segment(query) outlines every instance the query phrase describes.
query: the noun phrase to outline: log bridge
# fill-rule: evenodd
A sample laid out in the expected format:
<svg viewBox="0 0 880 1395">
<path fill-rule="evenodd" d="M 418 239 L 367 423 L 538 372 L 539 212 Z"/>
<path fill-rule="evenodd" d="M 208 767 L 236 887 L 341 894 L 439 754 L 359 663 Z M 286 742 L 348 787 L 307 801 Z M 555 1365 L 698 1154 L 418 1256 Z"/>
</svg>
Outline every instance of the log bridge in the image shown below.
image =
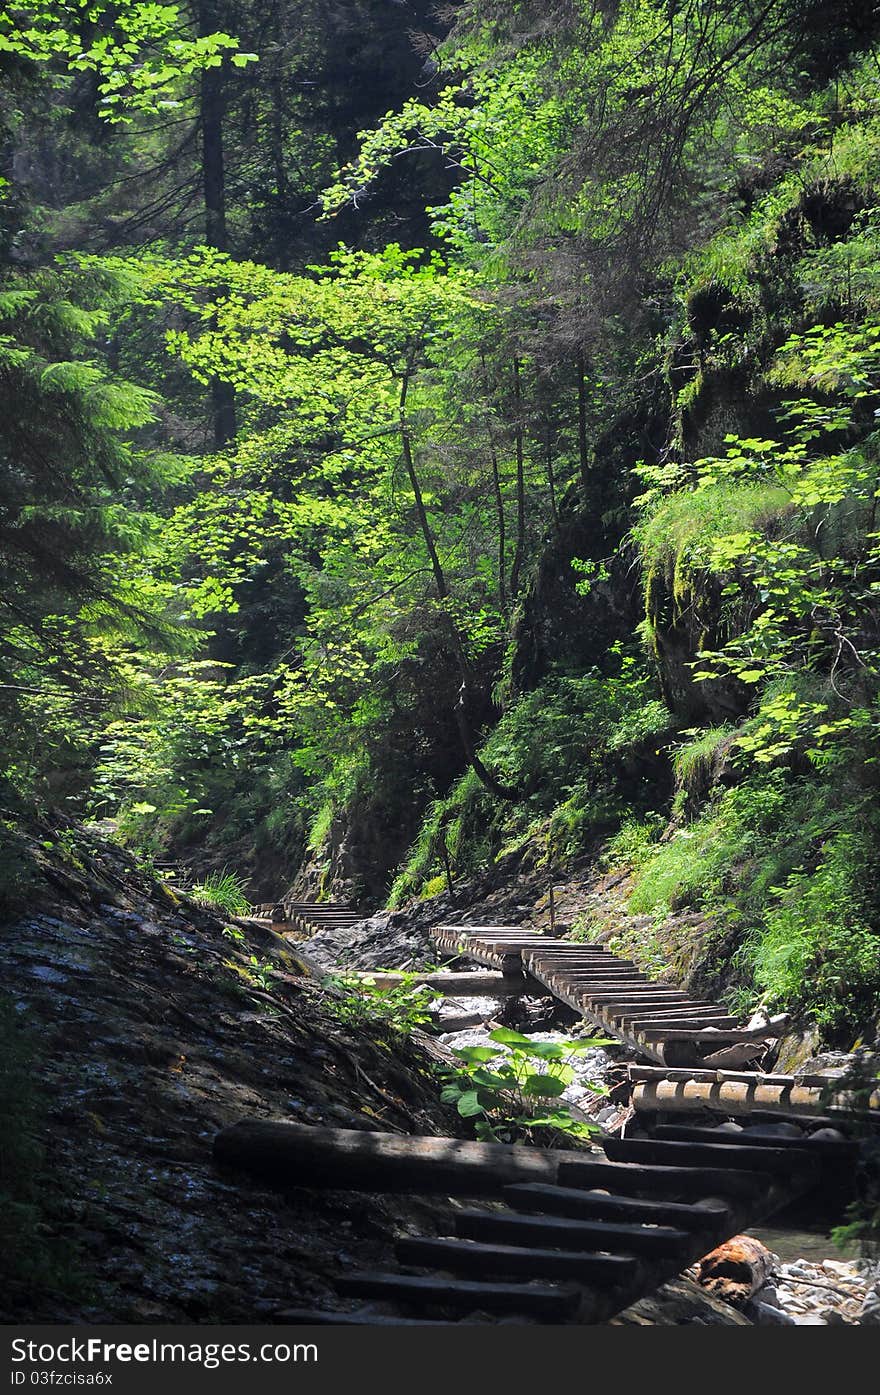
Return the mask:
<svg viewBox="0 0 880 1395">
<path fill-rule="evenodd" d="M 740 1023 L 721 1006 L 699 999 L 668 983 L 649 980 L 631 960 L 619 958 L 599 945 L 574 943 L 524 931 L 514 926 L 438 926 L 430 935 L 438 950 L 500 971 L 509 991 L 535 992 L 535 984 L 650 1061 L 671 1066 L 741 1065 L 758 1060 L 781 1034 L 788 1019 L 782 1017 L 756 1025 Z"/>
</svg>

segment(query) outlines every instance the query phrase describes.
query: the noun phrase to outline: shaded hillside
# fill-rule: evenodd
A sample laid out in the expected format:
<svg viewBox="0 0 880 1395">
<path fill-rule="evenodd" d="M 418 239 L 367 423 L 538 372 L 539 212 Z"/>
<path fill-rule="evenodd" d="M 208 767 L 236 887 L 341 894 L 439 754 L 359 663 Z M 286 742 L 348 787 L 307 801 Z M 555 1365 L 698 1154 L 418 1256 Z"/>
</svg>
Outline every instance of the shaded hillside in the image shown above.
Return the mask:
<svg viewBox="0 0 880 1395">
<path fill-rule="evenodd" d="M 323 1276 L 349 1256 L 368 1263 L 389 1258 L 392 1231 L 419 1213 L 419 1205 L 375 1197 L 367 1216 L 356 1196 L 298 1191 L 285 1198 L 215 1169 L 210 1154 L 216 1130 L 247 1115 L 368 1129 L 456 1133 L 460 1122 L 443 1107 L 427 1058 L 416 1043 L 334 1015 L 334 997 L 299 975 L 295 958 L 172 894 L 138 871 L 128 856 L 67 826 L 60 832 L 40 827 L 5 850 L 26 899 L 0 926 L 4 974 L 0 1000 L 3 1230 L 3 1321 L 242 1322 L 267 1319 L 275 1307 L 325 1302 L 332 1289 Z M 281 965 L 291 977 L 271 977 Z"/>
</svg>

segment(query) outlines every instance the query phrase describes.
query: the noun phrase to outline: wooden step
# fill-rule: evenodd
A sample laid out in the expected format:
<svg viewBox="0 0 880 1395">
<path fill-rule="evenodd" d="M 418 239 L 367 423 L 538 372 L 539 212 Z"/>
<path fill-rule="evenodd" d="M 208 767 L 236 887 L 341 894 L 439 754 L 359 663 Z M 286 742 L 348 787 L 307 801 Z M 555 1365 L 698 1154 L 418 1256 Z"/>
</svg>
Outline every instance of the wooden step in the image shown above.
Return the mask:
<svg viewBox="0 0 880 1395">
<path fill-rule="evenodd" d="M 839 1159 L 855 1159 L 859 1154 L 859 1145 L 855 1140 L 812 1139 L 806 1134 L 788 1138 L 774 1134 L 763 1135 L 748 1128 L 737 1131 L 727 1131 L 717 1128 L 681 1125 L 660 1125 L 653 1131 L 654 1137 L 664 1141 L 708 1143 L 726 1146 L 775 1147 L 787 1150 L 805 1151 L 808 1155 Z"/>
<path fill-rule="evenodd" d="M 772 1186 L 771 1174 L 739 1169 L 732 1164 L 707 1167 L 660 1165 L 649 1166 L 623 1162 L 567 1159 L 559 1164 L 555 1181 L 559 1186 L 588 1189 L 606 1188 L 611 1192 L 626 1195 L 698 1200 L 707 1197 L 753 1197 Z M 517 1180 L 554 1180 L 534 1178 Z"/>
<path fill-rule="evenodd" d="M 624 1031 L 673 1031 L 685 1022 L 697 1030 L 702 1027 L 727 1027 L 732 1019 L 727 1017 L 688 1017 L 684 1012 L 673 1018 L 650 1011 L 633 1016 L 629 1013 L 618 1019 Z"/>
<path fill-rule="evenodd" d="M 757 1169 L 771 1175 L 788 1174 L 794 1170 L 806 1170 L 815 1165 L 809 1156 L 802 1156 L 802 1150 L 733 1144 L 675 1142 L 651 1139 L 622 1139 L 610 1137 L 602 1141 L 607 1156 L 616 1161 L 655 1165 L 669 1165 L 685 1167 L 717 1166 L 724 1167 L 728 1164 L 741 1170 Z"/>
<path fill-rule="evenodd" d="M 350 1325 L 398 1327 L 407 1325 L 420 1326 L 449 1326 L 448 1322 L 418 1318 L 404 1318 L 397 1315 L 382 1314 L 363 1309 L 345 1312 L 299 1308 L 281 1310 L 272 1313 L 269 1322 L 294 1326 L 331 1325 Z"/>
<path fill-rule="evenodd" d="M 613 964 L 598 964 L 594 966 L 568 966 L 562 967 L 545 964 L 539 971 L 543 977 L 574 982 L 599 982 L 613 980 L 615 985 L 620 981 L 648 986 L 662 989 L 665 985 L 652 984 L 648 978 L 629 966 Z"/>
<path fill-rule="evenodd" d="M 491 1312 L 521 1313 L 546 1319 L 561 1319 L 572 1315 L 579 1303 L 580 1293 L 577 1287 L 569 1285 L 522 1284 L 498 1282 L 493 1283 L 381 1272 L 366 1272 L 342 1276 L 335 1280 L 337 1291 L 346 1295 L 402 1302 L 420 1307 L 435 1306 L 469 1312 L 483 1310 Z"/>
<path fill-rule="evenodd" d="M 627 1009 L 643 1007 L 669 1007 L 677 1004 L 692 1005 L 683 995 L 655 994 L 648 990 L 629 989 L 624 991 L 595 990 L 578 988 L 577 993 L 585 1001 L 592 1003 L 601 1008 L 610 1015 L 625 1016 Z"/>
<path fill-rule="evenodd" d="M 511 1185 L 504 1189 L 503 1197 L 513 1209 L 531 1213 L 567 1216 L 572 1218 L 620 1221 L 636 1224 L 670 1225 L 690 1232 L 723 1229 L 731 1210 L 719 1202 L 711 1206 L 672 1202 L 658 1202 L 629 1197 L 616 1196 L 600 1191 L 594 1192 L 537 1183 Z"/>
<path fill-rule="evenodd" d="M 688 1233 L 675 1227 L 582 1220 L 563 1217 L 462 1209 L 455 1212 L 453 1218 L 456 1235 L 472 1239 L 582 1251 L 599 1249 L 624 1254 L 674 1258 L 690 1253 Z"/>
<path fill-rule="evenodd" d="M 258 1119 L 244 1120 L 221 1131 L 214 1140 L 214 1156 L 219 1163 L 241 1168 L 281 1187 L 342 1188 L 371 1191 L 468 1196 L 498 1195 L 504 1185 L 518 1181 L 556 1181 L 560 1161 L 578 1153 L 450 1138 L 403 1135 Z"/>
<path fill-rule="evenodd" d="M 747 1044 L 758 1044 L 763 1038 L 750 1029 L 744 1028 L 722 1029 L 706 1029 L 695 1031 L 677 1028 L 655 1032 L 649 1028 L 639 1034 L 647 1042 L 662 1041 L 692 1041 L 710 1048 L 742 1043 Z"/>
<path fill-rule="evenodd" d="M 636 1261 L 629 1256 L 570 1251 L 502 1244 L 483 1244 L 469 1239 L 408 1237 L 398 1242 L 395 1248 L 397 1257 L 402 1264 L 440 1269 L 452 1273 L 500 1277 L 522 1275 L 538 1279 L 565 1279 L 583 1283 L 598 1282 L 613 1284 L 631 1278 L 636 1269 Z"/>
<path fill-rule="evenodd" d="M 641 988 L 651 987 L 648 981 L 634 977 L 630 970 L 605 969 L 588 972 L 582 970 L 572 971 L 561 971 L 531 968 L 527 970 L 549 985 L 556 985 L 570 991 L 587 989 L 593 987 L 600 991 L 605 987 L 609 989 L 627 988 L 634 986 Z"/>
<path fill-rule="evenodd" d="M 695 1018 L 702 1018 L 713 1022 L 717 1019 L 727 1022 L 736 1023 L 736 1019 L 725 1013 L 723 1009 L 717 1008 L 694 1006 L 687 1004 L 679 1004 L 662 1009 L 663 1020 L 676 1021 L 689 1026 Z M 627 1020 L 637 1021 L 642 1019 L 647 1009 L 639 1008 L 633 1010 L 631 1014 L 621 1015 Z"/>
</svg>

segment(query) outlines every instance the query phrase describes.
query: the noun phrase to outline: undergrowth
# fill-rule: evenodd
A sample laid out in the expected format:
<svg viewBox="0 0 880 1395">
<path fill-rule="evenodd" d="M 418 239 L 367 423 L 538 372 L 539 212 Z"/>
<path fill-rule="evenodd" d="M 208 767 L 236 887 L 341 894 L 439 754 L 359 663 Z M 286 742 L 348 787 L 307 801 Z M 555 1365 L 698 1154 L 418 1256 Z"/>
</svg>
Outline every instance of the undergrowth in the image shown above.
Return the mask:
<svg viewBox="0 0 880 1395">
<path fill-rule="evenodd" d="M 880 946 L 878 884 L 878 818 L 869 795 L 842 772 L 836 779 L 775 769 L 751 775 L 733 788 L 717 793 L 700 815 L 653 848 L 641 845 L 629 909 L 634 914 L 651 913 L 658 917 L 693 907 L 717 914 L 725 927 L 735 930 L 739 941 L 732 968 L 768 1005 L 809 1014 L 823 1029 L 843 1039 L 880 1012 Z"/>
</svg>

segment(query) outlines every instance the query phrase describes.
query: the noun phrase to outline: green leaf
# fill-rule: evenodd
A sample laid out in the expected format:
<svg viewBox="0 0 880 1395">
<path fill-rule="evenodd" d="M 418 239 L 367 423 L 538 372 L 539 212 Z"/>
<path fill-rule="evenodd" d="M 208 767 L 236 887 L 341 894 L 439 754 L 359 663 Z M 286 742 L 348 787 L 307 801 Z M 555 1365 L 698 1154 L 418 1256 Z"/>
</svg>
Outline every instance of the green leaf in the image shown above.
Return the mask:
<svg viewBox="0 0 880 1395">
<path fill-rule="evenodd" d="M 457 1108 L 457 1112 L 463 1117 L 472 1117 L 484 1113 L 484 1107 L 480 1100 L 477 1090 L 470 1090 L 462 1094 L 458 1101 Z"/>
<path fill-rule="evenodd" d="M 534 1058 L 549 1061 L 562 1061 L 568 1053 L 566 1044 L 554 1042 L 535 1042 L 530 1044 L 529 1049 L 524 1054 Z"/>
<path fill-rule="evenodd" d="M 538 1074 L 528 1077 L 523 1086 L 523 1092 L 526 1096 L 551 1098 L 559 1096 L 564 1093 L 566 1086 L 565 1082 L 553 1076 Z"/>
<path fill-rule="evenodd" d="M 530 1038 L 510 1029 L 504 1028 L 494 1029 L 489 1035 L 491 1040 L 507 1045 L 531 1045 Z"/>
<path fill-rule="evenodd" d="M 498 1053 L 489 1047 L 473 1046 L 454 1049 L 454 1054 L 464 1061 L 473 1063 L 486 1062 L 493 1060 L 497 1057 Z"/>
</svg>

